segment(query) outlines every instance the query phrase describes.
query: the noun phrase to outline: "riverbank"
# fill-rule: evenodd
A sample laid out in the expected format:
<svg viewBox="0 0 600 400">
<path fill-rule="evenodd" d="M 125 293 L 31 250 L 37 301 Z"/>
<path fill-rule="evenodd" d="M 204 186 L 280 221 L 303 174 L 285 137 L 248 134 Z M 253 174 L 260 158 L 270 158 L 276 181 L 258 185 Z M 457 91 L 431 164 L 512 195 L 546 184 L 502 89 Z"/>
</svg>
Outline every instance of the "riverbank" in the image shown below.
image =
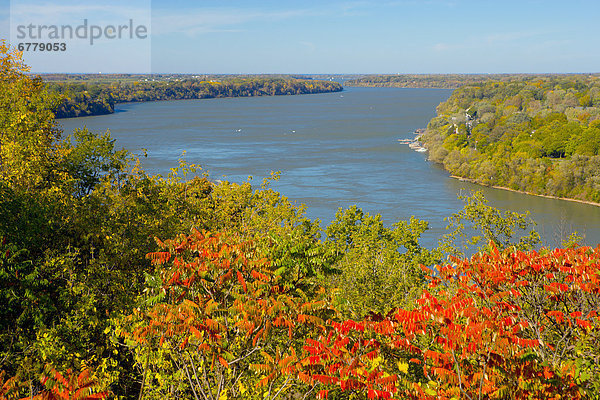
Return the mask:
<svg viewBox="0 0 600 400">
<path fill-rule="evenodd" d="M 549 195 L 546 195 L 529 192 L 496 185 L 486 185 L 476 181 L 476 180 L 453 175 L 450 175 L 450 177 L 458 180 L 496 189 L 498 189 L 529 195 L 551 199 L 562 200 L 595 206 L 600 207 L 600 203 L 577 199 L 568 198 Z"/>
<path fill-rule="evenodd" d="M 421 136 L 425 131 L 425 129 L 420 128 L 415 130 L 413 134 L 416 136 L 412 139 L 398 139 L 399 144 L 408 145 L 410 149 L 414 150 L 418 152 L 427 152 L 427 148 L 423 147 L 421 142 L 420 141 Z"/>
<path fill-rule="evenodd" d="M 343 86 L 336 82 L 291 78 L 241 78 L 231 77 L 220 80 L 201 81 L 197 79 L 193 79 L 170 81 L 148 81 L 130 82 L 110 81 L 99 83 L 85 81 L 80 83 L 67 82 L 50 82 L 46 83 L 50 92 L 57 93 L 60 97 L 60 101 L 54 113 L 57 119 L 91 116 L 106 115 L 114 113 L 116 104 L 158 101 L 263 96 L 277 96 L 330 93 L 343 91 Z"/>
</svg>

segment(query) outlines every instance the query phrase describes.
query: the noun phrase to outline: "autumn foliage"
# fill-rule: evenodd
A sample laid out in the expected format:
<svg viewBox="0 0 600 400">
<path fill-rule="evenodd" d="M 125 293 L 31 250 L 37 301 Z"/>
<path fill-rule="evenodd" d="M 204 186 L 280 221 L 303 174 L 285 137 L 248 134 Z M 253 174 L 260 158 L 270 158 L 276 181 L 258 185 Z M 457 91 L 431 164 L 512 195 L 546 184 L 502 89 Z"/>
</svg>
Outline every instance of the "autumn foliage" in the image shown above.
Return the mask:
<svg viewBox="0 0 600 400">
<path fill-rule="evenodd" d="M 162 266 L 161 283 L 151 307 L 139 311 L 132 317 L 140 320 L 128 337 L 139 351 L 140 360 L 144 360 L 146 351 L 152 351 L 155 355 L 149 363 L 155 374 L 171 370 L 180 372 L 182 380 L 188 383 L 184 387 L 180 385 L 181 396 L 191 395 L 207 399 L 240 396 L 247 392 L 265 391 L 264 398 L 274 398 L 292 382 L 291 380 L 301 368 L 295 343 L 302 343 L 297 338 L 324 324 L 316 312 L 324 308 L 325 303 L 309 297 L 298 287 L 283 284 L 280 270 L 272 270 L 269 262 L 258 256 L 252 242 L 239 242 L 223 234 L 196 231 L 172 241 L 158 242 L 164 250 L 147 255 L 155 265 Z M 166 385 L 158 381 L 148 383 L 158 397 Z"/>
<path fill-rule="evenodd" d="M 6 400 L 14 398 L 15 387 L 18 383 L 14 377 L 10 378 L 6 378 L 6 371 L 0 371 L 0 400 Z"/>
<path fill-rule="evenodd" d="M 64 375 L 51 366 L 46 366 L 44 375 L 42 377 L 41 382 L 48 389 L 33 398 L 40 400 L 100 400 L 109 396 L 109 392 L 106 391 L 98 392 L 98 383 L 91 375 L 89 369 L 84 369 L 78 373 L 69 369 Z"/>
<path fill-rule="evenodd" d="M 69 369 L 64 373 L 59 372 L 52 365 L 46 365 L 40 380 L 43 389 L 36 388 L 37 394 L 29 393 L 29 396 L 21 398 L 21 400 L 29 399 L 40 400 L 101 400 L 106 398 L 110 395 L 108 391 L 102 391 L 99 382 L 92 375 L 91 370 L 84 368 L 79 372 L 75 372 Z M 3 370 L 0 374 L 0 400 L 15 400 L 19 398 L 19 389 L 26 385 L 24 381 L 15 377 L 10 378 L 5 380 L 6 373 Z M 29 385 L 30 391 L 33 386 Z"/>
<path fill-rule="evenodd" d="M 0 40 L 0 365 L 0 399 L 104 399 L 110 395 L 117 399 L 191 399 L 196 400 L 329 398 L 510 399 L 589 398 L 600 394 L 599 279 L 600 249 L 581 248 L 518 252 L 536 246 L 540 235 L 529 230 L 525 215 L 492 209 L 477 193 L 451 221 L 438 249 L 426 249 L 418 243 L 429 224 L 415 219 L 386 228 L 380 215 L 372 216 L 355 207 L 339 212 L 325 234 L 319 222 L 306 219 L 303 206 L 298 207 L 263 183 L 262 188 L 192 177 L 198 170 L 182 161 L 166 178 L 146 174 L 128 151 L 117 151 L 109 133 L 98 135 L 82 129 L 63 139 L 54 119 L 55 96 L 47 92 L 41 78 L 29 75 L 20 54 Z M 454 259 L 446 266 L 418 269 L 418 264 L 433 265 L 448 254 L 460 255 L 459 240 L 473 246 L 480 238 L 465 236 L 471 224 L 494 244 L 470 259 Z M 170 240 L 153 242 L 152 237 L 172 238 L 180 232 L 193 232 Z M 511 251 L 497 251 L 494 247 L 517 246 Z"/>
<path fill-rule="evenodd" d="M 430 278 L 429 290 L 424 292 L 413 310 L 398 309 L 385 316 L 373 314 L 364 321 L 330 322 L 328 333 L 317 340 L 308 340 L 306 346 L 311 380 L 322 383 L 321 397 L 327 397 L 327 389 L 336 386 L 344 390 L 354 390 L 366 393 L 369 398 L 422 398 L 440 399 L 463 398 L 469 399 L 498 398 L 526 399 L 533 398 L 585 398 L 595 392 L 599 374 L 596 346 L 599 340 L 597 312 L 600 306 L 600 248 L 557 249 L 550 252 L 500 252 L 495 249 L 489 253 L 480 253 L 469 259 L 455 259 L 452 263 L 428 271 Z"/>
</svg>

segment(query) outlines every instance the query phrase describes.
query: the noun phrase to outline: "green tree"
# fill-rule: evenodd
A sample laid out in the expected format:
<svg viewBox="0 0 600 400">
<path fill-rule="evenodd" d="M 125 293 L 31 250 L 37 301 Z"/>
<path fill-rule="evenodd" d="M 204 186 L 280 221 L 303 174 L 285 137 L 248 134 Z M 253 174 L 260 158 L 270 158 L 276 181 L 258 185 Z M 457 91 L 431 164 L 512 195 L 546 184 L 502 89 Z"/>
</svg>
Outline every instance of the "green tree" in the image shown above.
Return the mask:
<svg viewBox="0 0 600 400">
<path fill-rule="evenodd" d="M 353 205 L 349 209 L 337 211 L 335 219 L 327 229 L 327 244 L 333 248 L 338 260 L 333 266 L 340 271 L 327 280 L 329 288 L 335 292 L 336 307 L 345 318 L 363 318 L 370 312 L 385 313 L 397 306 L 410 307 L 419 295 L 423 282 L 423 272 L 419 264 L 430 265 L 435 261 L 436 257 L 432 252 L 422 247 L 419 243 L 420 236 L 428 229 L 428 223 L 412 218 L 409 222 L 401 221 L 389 228 L 383 225 L 380 215 L 372 216 Z"/>
<path fill-rule="evenodd" d="M 0 125 L 2 129 L 0 133 L 0 183 L 15 187 L 34 188 L 44 184 L 53 155 L 50 148 L 54 140 L 59 137 L 59 132 L 55 127 L 52 110 L 55 98 L 47 94 L 41 79 L 27 75 L 28 68 L 23 62 L 19 52 L 9 47 L 4 41 L 0 41 Z"/>
<path fill-rule="evenodd" d="M 489 249 L 489 243 L 500 249 L 514 246 L 517 250 L 529 250 L 540 244 L 540 236 L 533 228 L 534 223 L 527 215 L 511 211 L 502 211 L 487 205 L 487 200 L 479 190 L 470 196 L 459 196 L 464 202 L 464 208 L 446 219 L 448 223 L 446 228 L 449 232 L 440 240 L 439 249 L 443 254 L 458 255 L 464 255 L 466 251 L 481 243 L 479 250 Z"/>
</svg>

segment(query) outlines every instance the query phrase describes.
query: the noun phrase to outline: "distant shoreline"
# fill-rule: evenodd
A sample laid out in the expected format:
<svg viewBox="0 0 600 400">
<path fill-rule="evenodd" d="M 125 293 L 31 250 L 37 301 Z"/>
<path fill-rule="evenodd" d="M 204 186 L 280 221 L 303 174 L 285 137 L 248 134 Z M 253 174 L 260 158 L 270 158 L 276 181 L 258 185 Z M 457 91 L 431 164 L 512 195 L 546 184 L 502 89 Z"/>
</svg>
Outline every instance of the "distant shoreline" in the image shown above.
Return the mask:
<svg viewBox="0 0 600 400">
<path fill-rule="evenodd" d="M 125 103 L 198 99 L 251 97 L 266 96 L 283 96 L 342 92 L 345 88 L 340 83 L 336 82 L 307 79 L 299 79 L 293 78 L 259 78 L 247 79 L 231 78 L 220 81 L 191 79 L 187 80 L 163 81 L 136 81 L 124 83 L 118 81 L 97 83 L 93 81 L 75 82 L 49 82 L 45 84 L 49 92 L 55 93 L 60 100 L 56 107 L 54 112 L 56 119 L 114 114 L 115 110 L 115 105 Z"/>
<path fill-rule="evenodd" d="M 580 203 L 600 207 L 600 203 L 577 199 L 568 198 L 549 195 L 538 194 L 530 192 L 519 190 L 513 189 L 506 187 L 494 185 L 487 185 L 480 183 L 473 179 L 461 177 L 460 176 L 450 175 L 450 177 L 462 181 L 464 181 L 482 186 L 514 192 L 529 195 L 546 198 Z"/>
<path fill-rule="evenodd" d="M 224 96 L 202 97 L 189 97 L 160 99 L 139 100 L 123 101 L 115 102 L 112 111 L 105 111 L 87 114 L 85 115 L 70 115 L 64 116 L 62 115 L 58 116 L 54 115 L 56 120 L 88 117 L 109 115 L 116 114 L 116 105 L 128 104 L 143 103 L 176 101 L 197 100 L 204 100 L 234 98 L 266 97 L 298 96 L 321 94 L 338 93 L 343 92 L 343 86 L 342 89 L 329 91 L 304 93 L 290 94 L 262 94 L 246 96 Z"/>
<path fill-rule="evenodd" d="M 401 89 L 424 89 L 447 90 L 451 90 L 453 91 L 459 88 L 459 86 L 436 86 L 412 85 L 388 85 L 375 83 L 371 84 L 355 83 L 351 83 L 345 82 L 343 87 L 357 87 L 378 88 Z"/>
</svg>

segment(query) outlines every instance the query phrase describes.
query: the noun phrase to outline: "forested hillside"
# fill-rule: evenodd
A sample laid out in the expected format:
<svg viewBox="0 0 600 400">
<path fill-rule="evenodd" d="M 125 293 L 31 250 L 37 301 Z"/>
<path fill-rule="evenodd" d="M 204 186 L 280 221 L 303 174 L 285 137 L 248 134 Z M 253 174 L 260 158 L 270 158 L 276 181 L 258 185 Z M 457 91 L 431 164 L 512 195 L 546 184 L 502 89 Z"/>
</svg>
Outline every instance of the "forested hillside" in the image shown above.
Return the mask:
<svg viewBox="0 0 600 400">
<path fill-rule="evenodd" d="M 562 250 L 539 248 L 539 238 L 527 216 L 493 209 L 479 193 L 464 199 L 464 209 L 448 217 L 448 230 L 435 249 L 424 248 L 419 242 L 429 223 L 412 218 L 386 227 L 379 215 L 371 215 L 354 206 L 339 212 L 327 229 L 305 217 L 305 206 L 297 206 L 268 186 L 277 175 L 254 187 L 249 183 L 213 182 L 195 166 L 180 162 L 167 177 L 148 175 L 133 155 L 117 148 L 108 133 L 98 135 L 81 128 L 65 138 L 58 128 L 53 111 L 58 99 L 39 77 L 30 76 L 20 54 L 0 41 L 0 399 L 156 400 L 297 399 L 586 399 L 596 397 L 600 389 L 600 317 L 600 248 L 579 247 L 575 235 L 567 239 Z M 471 259 L 465 256 L 465 245 L 479 250 Z"/>
<path fill-rule="evenodd" d="M 165 100 L 194 99 L 225 97 L 236 97 L 311 94 L 341 91 L 343 88 L 339 83 L 333 82 L 285 77 L 278 78 L 268 77 L 248 77 L 244 78 L 226 77 L 218 80 L 204 81 L 187 77 L 182 80 L 152 81 L 147 78 L 138 81 L 120 80 L 111 82 L 75 81 L 57 82 L 53 81 L 48 83 L 50 91 L 59 95 L 60 100 L 55 112 L 57 118 L 76 117 L 114 113 L 115 103 Z"/>
<path fill-rule="evenodd" d="M 495 185 L 537 194 L 600 202 L 600 76 L 567 75 L 546 77 L 534 76 L 515 78 L 505 81 L 487 81 L 465 85 L 454 91 L 449 100 L 439 105 L 436 117 L 431 120 L 421 140 L 429 150 L 430 159 L 443 165 L 452 174 L 486 185 Z"/>
<path fill-rule="evenodd" d="M 517 78 L 526 78 L 527 74 L 428 74 L 395 74 L 393 75 L 369 75 L 347 81 L 346 86 L 371 87 L 388 87 L 411 88 L 434 88 L 455 89 L 464 85 L 473 84 L 479 84 L 490 80 L 501 81 L 511 80 Z"/>
</svg>

